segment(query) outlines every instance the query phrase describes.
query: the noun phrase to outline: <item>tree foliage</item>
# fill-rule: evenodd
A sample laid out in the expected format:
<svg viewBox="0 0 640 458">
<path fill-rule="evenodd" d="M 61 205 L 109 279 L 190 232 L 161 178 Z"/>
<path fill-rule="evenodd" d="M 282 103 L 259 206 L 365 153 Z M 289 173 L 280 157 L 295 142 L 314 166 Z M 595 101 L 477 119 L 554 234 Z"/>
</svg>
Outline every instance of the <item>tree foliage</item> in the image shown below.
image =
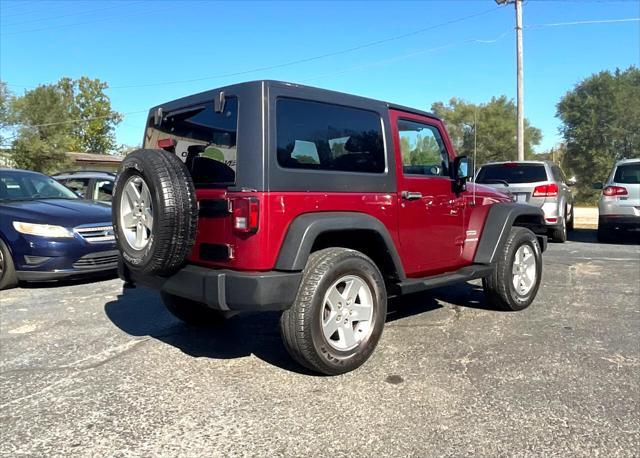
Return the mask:
<svg viewBox="0 0 640 458">
<path fill-rule="evenodd" d="M 9 105 L 11 127 L 16 130 L 16 137 L 11 146 L 11 155 L 17 167 L 46 172 L 50 172 L 65 166 L 67 151 L 79 151 L 105 154 L 116 149 L 114 128 L 121 119 L 121 115 L 111 109 L 110 101 L 104 92 L 108 85 L 99 80 L 83 77 L 78 80 L 63 78 L 55 84 L 43 85 L 27 91 L 21 96 L 14 98 Z"/>
<path fill-rule="evenodd" d="M 584 200 L 595 197 L 590 188 L 593 182 L 604 181 L 616 161 L 622 158 L 640 157 L 640 70 L 636 67 L 631 67 L 623 71 L 617 69 L 613 72 L 605 71 L 592 75 L 579 83 L 562 97 L 557 106 L 557 115 L 562 121 L 561 130 L 567 149 L 562 165 L 577 176 L 579 185 L 579 199 Z"/>
<path fill-rule="evenodd" d="M 499 97 L 493 97 L 486 103 L 476 105 L 454 97 L 446 104 L 442 102 L 433 103 L 431 108 L 432 112 L 445 121 L 450 136 L 458 154 L 473 157 L 474 147 L 474 126 L 477 134 L 477 156 L 476 160 L 478 166 L 491 161 L 517 160 L 516 128 L 517 112 L 515 103 L 504 95 Z M 539 144 L 542 138 L 541 131 L 533 126 L 525 118 L 525 159 L 534 157 L 533 147 Z"/>
</svg>

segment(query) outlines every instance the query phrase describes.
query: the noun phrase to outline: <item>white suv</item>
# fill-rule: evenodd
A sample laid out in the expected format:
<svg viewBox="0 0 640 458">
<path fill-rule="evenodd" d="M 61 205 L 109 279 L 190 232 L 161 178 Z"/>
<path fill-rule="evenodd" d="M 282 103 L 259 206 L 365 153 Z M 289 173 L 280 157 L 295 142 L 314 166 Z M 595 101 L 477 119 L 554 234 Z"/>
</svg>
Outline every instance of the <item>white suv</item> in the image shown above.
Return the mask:
<svg viewBox="0 0 640 458">
<path fill-rule="evenodd" d="M 640 230 L 640 159 L 626 159 L 617 162 L 605 183 L 595 183 L 594 188 L 603 190 L 599 202 L 598 241 L 612 241 L 615 231 L 626 230 Z"/>
</svg>

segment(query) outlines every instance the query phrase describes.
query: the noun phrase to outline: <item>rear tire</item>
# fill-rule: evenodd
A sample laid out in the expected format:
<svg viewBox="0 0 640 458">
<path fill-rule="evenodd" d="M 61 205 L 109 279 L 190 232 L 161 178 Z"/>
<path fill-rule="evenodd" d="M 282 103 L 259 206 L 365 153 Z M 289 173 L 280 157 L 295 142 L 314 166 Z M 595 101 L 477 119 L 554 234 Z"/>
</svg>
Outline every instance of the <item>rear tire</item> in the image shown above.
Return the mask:
<svg viewBox="0 0 640 458">
<path fill-rule="evenodd" d="M 558 243 L 562 243 L 566 242 L 568 237 L 567 232 L 567 224 L 566 217 L 562 217 L 561 222 L 559 227 L 551 229 L 550 235 L 553 240 Z"/>
<path fill-rule="evenodd" d="M 567 223 L 567 230 L 569 231 L 573 231 L 574 229 L 574 208 L 573 205 Z M 565 209 L 565 213 L 566 215 L 566 211 Z"/>
<path fill-rule="evenodd" d="M 222 311 L 212 309 L 201 303 L 162 292 L 161 297 L 164 304 L 168 311 L 178 319 L 189 325 L 199 327 L 207 327 L 219 325 L 225 322 L 230 315 Z"/>
<path fill-rule="evenodd" d="M 542 272 L 542 261 L 541 250 L 535 234 L 528 229 L 521 227 L 512 227 L 502 252 L 498 260 L 496 268 L 490 276 L 483 279 L 483 284 L 485 296 L 489 304 L 499 309 L 509 311 L 518 311 L 527 308 L 534 300 L 540 285 Z"/>
<path fill-rule="evenodd" d="M 16 286 L 18 282 L 14 264 L 10 251 L 4 242 L 0 238 L 0 290 L 8 289 Z"/>
<path fill-rule="evenodd" d="M 291 356 L 300 364 L 313 371 L 328 375 L 342 374 L 356 369 L 368 359 L 374 350 L 381 336 L 386 318 L 387 302 L 385 283 L 379 270 L 372 260 L 358 251 L 342 248 L 328 248 L 310 254 L 296 298 L 291 308 L 283 312 L 280 323 L 284 343 Z"/>
</svg>

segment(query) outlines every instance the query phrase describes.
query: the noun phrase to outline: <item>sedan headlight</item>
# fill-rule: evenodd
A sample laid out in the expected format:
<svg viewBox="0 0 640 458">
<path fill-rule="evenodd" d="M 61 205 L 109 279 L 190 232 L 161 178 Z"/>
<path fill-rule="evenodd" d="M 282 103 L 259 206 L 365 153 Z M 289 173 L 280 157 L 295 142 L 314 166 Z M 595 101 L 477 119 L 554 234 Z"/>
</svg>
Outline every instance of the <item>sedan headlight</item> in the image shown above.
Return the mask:
<svg viewBox="0 0 640 458">
<path fill-rule="evenodd" d="M 62 226 L 43 224 L 37 224 L 15 221 L 12 224 L 15 230 L 23 234 L 45 237 L 56 238 L 71 238 L 74 236 L 72 232 Z"/>
</svg>

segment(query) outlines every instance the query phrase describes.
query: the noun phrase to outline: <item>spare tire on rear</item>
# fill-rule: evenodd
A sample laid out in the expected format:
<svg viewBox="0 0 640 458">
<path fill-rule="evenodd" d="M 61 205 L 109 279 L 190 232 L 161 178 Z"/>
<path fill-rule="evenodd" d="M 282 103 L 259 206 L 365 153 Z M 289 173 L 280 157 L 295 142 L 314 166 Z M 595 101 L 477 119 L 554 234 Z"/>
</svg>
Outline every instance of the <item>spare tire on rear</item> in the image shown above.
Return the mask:
<svg viewBox="0 0 640 458">
<path fill-rule="evenodd" d="M 194 244 L 197 225 L 197 203 L 193 181 L 185 165 L 175 154 L 162 150 L 140 149 L 126 156 L 122 163 L 115 183 L 112 204 L 112 213 L 115 237 L 124 262 L 132 271 L 149 275 L 171 275 L 183 265 Z"/>
</svg>

